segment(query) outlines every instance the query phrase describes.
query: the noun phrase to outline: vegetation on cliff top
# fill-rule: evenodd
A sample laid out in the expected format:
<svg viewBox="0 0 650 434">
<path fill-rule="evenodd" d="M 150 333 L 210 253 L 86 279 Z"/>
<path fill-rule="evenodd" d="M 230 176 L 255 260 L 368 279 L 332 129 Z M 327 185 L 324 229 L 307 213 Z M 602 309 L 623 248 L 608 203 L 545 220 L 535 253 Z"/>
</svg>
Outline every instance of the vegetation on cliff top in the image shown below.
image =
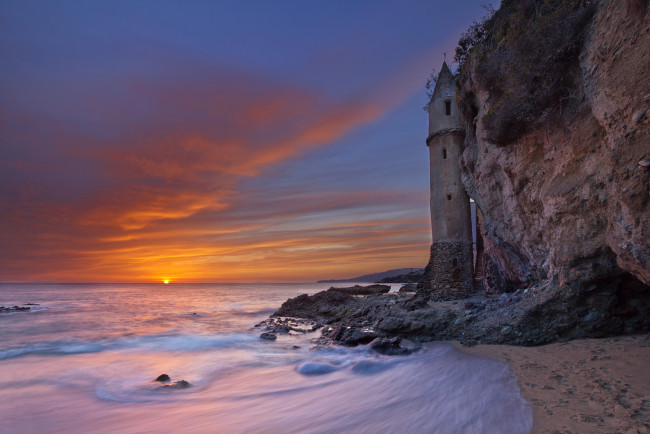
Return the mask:
<svg viewBox="0 0 650 434">
<path fill-rule="evenodd" d="M 454 60 L 458 63 L 459 105 L 466 119 L 473 119 L 478 111 L 471 88 L 465 84 L 476 79 L 478 87 L 488 90 L 490 95 L 490 109 L 483 119 L 488 138 L 493 143 L 502 145 L 509 144 L 523 135 L 533 126 L 547 119 L 550 114 L 574 97 L 575 84 L 571 82 L 570 70 L 578 65 L 578 55 L 583 44 L 583 34 L 595 11 L 595 2 L 591 0 L 503 0 L 500 9 L 496 11 L 488 10 L 488 15 L 471 26 L 460 38 Z"/>
</svg>

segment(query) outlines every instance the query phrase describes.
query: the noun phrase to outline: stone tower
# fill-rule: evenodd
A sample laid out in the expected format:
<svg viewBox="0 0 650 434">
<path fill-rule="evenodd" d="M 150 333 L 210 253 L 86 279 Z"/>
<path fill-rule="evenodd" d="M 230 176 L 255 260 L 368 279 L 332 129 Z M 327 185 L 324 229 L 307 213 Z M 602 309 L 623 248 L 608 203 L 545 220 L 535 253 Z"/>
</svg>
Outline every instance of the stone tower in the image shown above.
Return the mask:
<svg viewBox="0 0 650 434">
<path fill-rule="evenodd" d="M 430 164 L 430 206 L 432 226 L 432 243 L 430 260 L 419 286 L 417 291 L 433 299 L 457 299 L 465 297 L 473 292 L 473 253 L 470 202 L 461 180 L 459 159 L 462 153 L 465 134 L 455 100 L 456 82 L 445 61 L 442 66 L 428 109 L 429 117 L 429 134 L 426 141 L 429 148 Z"/>
</svg>

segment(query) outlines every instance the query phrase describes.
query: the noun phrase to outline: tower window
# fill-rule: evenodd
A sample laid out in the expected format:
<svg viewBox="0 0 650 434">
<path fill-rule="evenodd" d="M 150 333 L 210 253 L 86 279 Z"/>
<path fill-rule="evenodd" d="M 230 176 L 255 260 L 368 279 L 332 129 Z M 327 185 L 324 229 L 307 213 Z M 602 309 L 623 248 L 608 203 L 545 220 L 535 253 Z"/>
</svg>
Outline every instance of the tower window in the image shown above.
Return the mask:
<svg viewBox="0 0 650 434">
<path fill-rule="evenodd" d="M 443 147 L 442 152 L 443 159 L 446 159 L 447 157 L 447 152 L 445 148 L 444 149 Z"/>
<path fill-rule="evenodd" d="M 456 267 L 458 266 L 458 262 L 457 258 L 454 258 L 453 261 L 453 266 Z"/>
<path fill-rule="evenodd" d="M 451 194 L 448 194 L 447 197 L 448 200 L 451 200 L 452 197 Z"/>
<path fill-rule="evenodd" d="M 445 100 L 445 111 L 447 116 L 451 115 L 451 101 L 449 100 Z"/>
</svg>

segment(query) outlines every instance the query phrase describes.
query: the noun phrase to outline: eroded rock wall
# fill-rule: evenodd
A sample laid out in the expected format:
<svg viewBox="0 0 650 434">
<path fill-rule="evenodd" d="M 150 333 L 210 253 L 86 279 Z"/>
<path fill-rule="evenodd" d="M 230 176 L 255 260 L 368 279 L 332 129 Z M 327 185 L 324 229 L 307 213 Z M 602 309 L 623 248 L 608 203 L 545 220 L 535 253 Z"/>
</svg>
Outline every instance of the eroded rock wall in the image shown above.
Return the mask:
<svg viewBox="0 0 650 434">
<path fill-rule="evenodd" d="M 593 282 L 620 276 L 631 276 L 650 286 L 650 167 L 644 166 L 650 155 L 650 12 L 643 2 L 611 0 L 601 0 L 588 28 L 581 53 L 574 66 L 567 70 L 574 87 L 567 90 L 561 109 L 547 115 L 544 121 L 513 143 L 504 146 L 488 141 L 484 119 L 496 97 L 479 85 L 481 81 L 474 69 L 463 86 L 471 89 L 478 112 L 476 119 L 466 119 L 468 133 L 461 161 L 463 182 L 469 194 L 477 203 L 484 217 L 483 233 L 486 253 L 512 287 L 526 287 L 545 280 L 556 282 L 559 286 L 570 285 L 588 286 Z"/>
</svg>

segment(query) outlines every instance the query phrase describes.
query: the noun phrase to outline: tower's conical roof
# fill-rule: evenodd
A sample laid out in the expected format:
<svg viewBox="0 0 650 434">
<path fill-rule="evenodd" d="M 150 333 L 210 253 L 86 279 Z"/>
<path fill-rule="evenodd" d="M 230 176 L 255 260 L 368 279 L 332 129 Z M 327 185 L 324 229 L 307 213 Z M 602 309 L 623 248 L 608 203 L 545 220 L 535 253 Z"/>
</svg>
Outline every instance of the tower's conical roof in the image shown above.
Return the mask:
<svg viewBox="0 0 650 434">
<path fill-rule="evenodd" d="M 444 96 L 448 97 L 455 94 L 456 86 L 454 77 L 445 61 L 444 60 L 441 69 L 437 79 L 436 84 L 431 100 L 432 101 L 436 100 Z"/>
</svg>

